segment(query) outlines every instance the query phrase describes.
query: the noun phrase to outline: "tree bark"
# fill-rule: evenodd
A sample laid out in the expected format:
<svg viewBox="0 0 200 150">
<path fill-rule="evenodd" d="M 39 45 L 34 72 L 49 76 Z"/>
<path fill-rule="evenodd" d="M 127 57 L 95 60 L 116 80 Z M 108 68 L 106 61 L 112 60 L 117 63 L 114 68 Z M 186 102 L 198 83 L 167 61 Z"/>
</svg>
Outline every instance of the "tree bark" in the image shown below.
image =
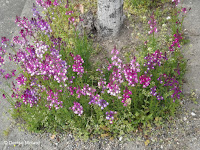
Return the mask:
<svg viewBox="0 0 200 150">
<path fill-rule="evenodd" d="M 98 0 L 98 8 L 97 15 L 98 19 L 97 17 L 98 29 L 98 35 L 104 37 L 112 36 L 116 37 L 119 33 L 119 32 L 124 20 L 123 11 L 123 0 Z"/>
</svg>

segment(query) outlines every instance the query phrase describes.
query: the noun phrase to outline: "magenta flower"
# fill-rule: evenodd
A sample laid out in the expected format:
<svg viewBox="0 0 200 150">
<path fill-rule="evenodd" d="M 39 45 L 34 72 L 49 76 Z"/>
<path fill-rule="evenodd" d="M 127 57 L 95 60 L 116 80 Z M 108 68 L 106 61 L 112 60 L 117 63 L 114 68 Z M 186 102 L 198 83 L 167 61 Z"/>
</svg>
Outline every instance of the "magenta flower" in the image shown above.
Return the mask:
<svg viewBox="0 0 200 150">
<path fill-rule="evenodd" d="M 6 47 L 6 43 L 10 40 L 5 37 L 1 37 L 1 41 L 2 45 L 5 45 Z"/>
<path fill-rule="evenodd" d="M 9 79 L 13 76 L 9 74 L 7 74 L 3 76 L 5 77 L 3 78 Z"/>
<path fill-rule="evenodd" d="M 25 81 L 27 81 L 26 76 L 25 78 L 23 74 L 21 74 L 15 79 L 17 80 L 17 84 L 20 85 L 25 85 Z"/>
<path fill-rule="evenodd" d="M 70 15 L 74 13 L 73 11 L 66 11 L 65 15 Z"/>
<path fill-rule="evenodd" d="M 56 108 L 54 109 L 57 109 L 64 107 L 62 106 L 63 102 L 58 100 L 58 95 L 59 93 L 57 92 L 63 92 L 59 90 L 56 90 L 58 91 L 54 93 L 50 88 L 50 91 L 47 91 L 48 97 L 47 96 L 47 101 L 51 103 L 50 104 L 45 106 L 50 108 L 49 109 L 50 111 L 53 106 Z"/>
<path fill-rule="evenodd" d="M 136 82 L 137 84 L 138 82 L 137 72 L 140 72 L 139 66 L 140 67 L 139 63 L 137 63 L 135 57 L 130 63 L 130 64 L 123 65 L 124 71 L 123 70 L 125 78 L 128 82 L 128 85 L 131 86 L 135 86 Z"/>
<path fill-rule="evenodd" d="M 173 2 L 177 8 L 178 3 L 180 3 L 180 0 L 172 0 L 172 4 Z"/>
<path fill-rule="evenodd" d="M 3 98 L 5 99 L 6 98 L 5 94 L 2 94 Z"/>
<path fill-rule="evenodd" d="M 79 104 L 81 103 L 75 102 L 74 101 L 74 106 L 70 107 L 69 109 L 71 109 L 76 115 L 77 113 L 79 117 L 80 116 L 83 114 L 83 107 Z"/>
<path fill-rule="evenodd" d="M 143 75 L 139 77 L 140 81 L 140 84 L 143 84 L 143 88 L 145 88 L 150 84 L 151 78 L 145 75 Z"/>
<path fill-rule="evenodd" d="M 130 95 L 132 95 L 132 92 L 129 90 L 128 90 L 127 86 L 124 91 L 122 92 L 124 92 L 123 96 L 122 103 L 125 103 L 122 105 L 126 106 L 128 105 L 126 104 L 130 103 L 126 100 L 130 99 Z"/>
<path fill-rule="evenodd" d="M 78 76 L 79 74 L 81 78 L 84 72 L 84 69 L 82 65 L 84 62 L 84 60 L 80 57 L 82 56 L 78 55 L 72 59 L 74 59 L 74 65 L 72 67 L 73 71 L 78 73 L 77 74 Z"/>
<path fill-rule="evenodd" d="M 187 12 L 186 8 L 183 8 L 180 10 L 186 14 Z"/>
<path fill-rule="evenodd" d="M 172 43 L 172 44 L 169 48 L 170 51 L 174 51 L 174 48 L 177 47 L 175 46 L 180 47 L 179 41 L 180 42 L 182 40 L 182 36 L 181 35 L 178 31 L 178 30 L 177 28 L 177 33 L 175 34 L 174 35 L 175 38 L 173 42 Z"/>
<path fill-rule="evenodd" d="M 59 5 L 57 1 L 58 0 L 55 0 L 53 4 L 54 6 L 58 6 Z"/>
</svg>

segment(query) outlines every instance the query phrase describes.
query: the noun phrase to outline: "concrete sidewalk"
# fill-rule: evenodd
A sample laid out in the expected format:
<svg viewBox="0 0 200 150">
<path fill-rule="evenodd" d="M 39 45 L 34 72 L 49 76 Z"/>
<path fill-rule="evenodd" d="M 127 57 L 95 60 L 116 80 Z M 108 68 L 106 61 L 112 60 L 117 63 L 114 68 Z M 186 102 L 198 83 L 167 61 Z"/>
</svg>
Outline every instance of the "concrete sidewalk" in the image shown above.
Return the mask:
<svg viewBox="0 0 200 150">
<path fill-rule="evenodd" d="M 182 6 L 187 8 L 188 11 L 190 7 L 192 11 L 188 12 L 183 24 L 184 29 L 186 29 L 186 33 L 189 38 L 190 42 L 190 43 L 184 46 L 183 47 L 183 53 L 186 59 L 188 59 L 188 63 L 187 72 L 185 76 L 187 84 L 186 82 L 183 87 L 183 91 L 185 94 L 189 94 L 193 89 L 197 94 L 199 98 L 200 94 L 200 65 L 199 61 L 200 55 L 200 49 L 199 51 L 200 45 L 200 1 L 198 0 L 182 0 L 183 4 Z M 181 6 L 181 4 L 178 5 Z"/>
</svg>

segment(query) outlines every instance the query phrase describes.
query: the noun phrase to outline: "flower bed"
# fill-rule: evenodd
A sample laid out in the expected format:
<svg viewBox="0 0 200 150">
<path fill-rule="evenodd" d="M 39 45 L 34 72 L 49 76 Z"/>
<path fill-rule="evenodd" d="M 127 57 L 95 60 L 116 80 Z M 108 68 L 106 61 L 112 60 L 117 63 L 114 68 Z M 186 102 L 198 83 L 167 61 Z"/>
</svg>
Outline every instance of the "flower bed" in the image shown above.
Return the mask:
<svg viewBox="0 0 200 150">
<path fill-rule="evenodd" d="M 148 37 L 143 43 L 139 57 L 128 58 L 130 61 L 123 62 L 119 57 L 119 52 L 115 46 L 111 53 L 112 57 L 109 60 L 106 69 L 99 68 L 90 61 L 93 50 L 92 44 L 86 35 L 79 37 L 79 32 L 76 28 L 77 24 L 82 20 L 78 11 L 71 9 L 75 6 L 69 2 L 63 3 L 56 0 L 52 1 L 48 0 L 43 2 L 42 0 L 36 0 L 36 3 L 40 5 L 46 9 L 46 18 L 41 17 L 34 4 L 33 6 L 34 18 L 31 19 L 16 17 L 16 22 L 21 29 L 20 36 L 14 36 L 13 43 L 22 46 L 15 55 L 10 55 L 10 60 L 14 61 L 21 66 L 20 74 L 15 75 L 15 70 L 10 74 L 4 74 L 5 70 L 1 70 L 4 78 L 7 79 L 14 76 L 20 89 L 15 87 L 13 82 L 13 93 L 11 97 L 4 92 L 3 98 L 8 98 L 13 108 L 12 116 L 15 118 L 21 118 L 26 122 L 26 126 L 30 131 L 39 132 L 47 131 L 53 133 L 64 132 L 73 132 L 74 135 L 86 139 L 93 135 L 110 136 L 116 136 L 135 131 L 139 127 L 145 127 L 161 118 L 166 119 L 170 116 L 174 115 L 181 99 L 183 95 L 181 89 L 186 66 L 186 62 L 181 53 L 180 47 L 184 42 L 182 27 L 183 17 L 182 22 L 178 22 L 178 14 L 187 12 L 185 8 L 179 10 L 176 8 L 178 1 L 172 1 L 171 23 L 172 33 L 171 37 L 164 37 L 165 44 L 161 44 L 159 39 L 156 35 L 158 31 L 159 24 L 156 20 L 157 13 L 152 13 L 147 24 L 149 26 Z M 0 64 L 4 63 L 3 57 L 9 39 L 2 37 L 1 58 Z M 171 44 L 167 47 L 161 47 L 161 45 L 166 45 Z"/>
</svg>

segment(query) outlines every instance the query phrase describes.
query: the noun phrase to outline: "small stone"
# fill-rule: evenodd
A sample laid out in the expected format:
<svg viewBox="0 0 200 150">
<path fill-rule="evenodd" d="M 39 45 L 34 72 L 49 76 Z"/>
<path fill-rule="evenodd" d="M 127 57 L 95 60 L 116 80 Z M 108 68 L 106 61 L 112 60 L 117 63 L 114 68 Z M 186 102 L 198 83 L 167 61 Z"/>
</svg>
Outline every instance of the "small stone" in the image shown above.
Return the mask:
<svg viewBox="0 0 200 150">
<path fill-rule="evenodd" d="M 57 146 L 58 146 L 58 143 L 53 143 Z"/>
<path fill-rule="evenodd" d="M 185 117 L 183 117 L 183 120 L 186 121 L 188 119 Z"/>
<path fill-rule="evenodd" d="M 122 139 L 122 137 L 120 137 L 119 140 L 120 142 Z"/>
<path fill-rule="evenodd" d="M 193 111 L 191 114 L 192 116 L 196 116 L 196 115 Z"/>
</svg>

